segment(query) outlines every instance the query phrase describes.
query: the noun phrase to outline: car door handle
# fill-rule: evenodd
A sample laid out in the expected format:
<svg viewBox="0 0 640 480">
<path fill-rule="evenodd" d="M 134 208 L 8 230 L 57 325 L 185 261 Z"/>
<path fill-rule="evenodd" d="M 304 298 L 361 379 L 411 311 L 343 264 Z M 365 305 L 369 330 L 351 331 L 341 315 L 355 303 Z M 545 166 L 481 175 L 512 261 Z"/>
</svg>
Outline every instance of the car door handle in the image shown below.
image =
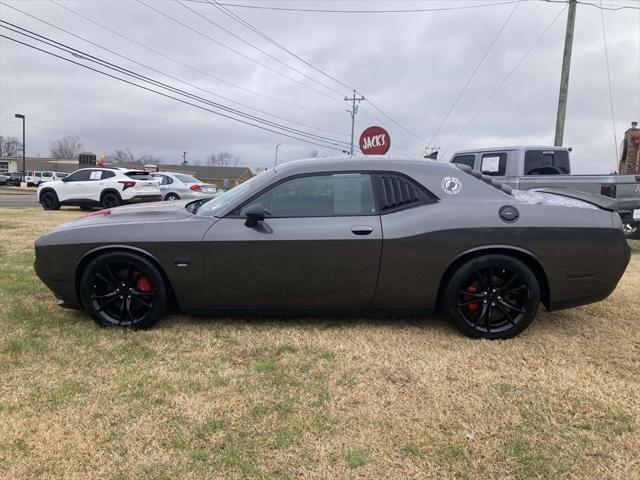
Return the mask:
<svg viewBox="0 0 640 480">
<path fill-rule="evenodd" d="M 373 232 L 373 227 L 364 225 L 359 225 L 357 226 L 353 226 L 351 229 L 352 233 L 356 235 L 368 235 Z"/>
</svg>

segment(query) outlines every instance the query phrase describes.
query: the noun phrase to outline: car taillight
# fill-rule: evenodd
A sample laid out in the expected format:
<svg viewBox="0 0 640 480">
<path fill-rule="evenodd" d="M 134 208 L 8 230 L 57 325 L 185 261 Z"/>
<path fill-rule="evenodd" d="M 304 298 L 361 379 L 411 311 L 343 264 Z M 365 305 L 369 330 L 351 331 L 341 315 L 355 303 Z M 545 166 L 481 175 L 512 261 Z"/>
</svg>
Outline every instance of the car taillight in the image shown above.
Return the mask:
<svg viewBox="0 0 640 480">
<path fill-rule="evenodd" d="M 136 182 L 134 181 L 119 181 L 118 183 L 124 184 L 123 185 L 123 191 L 136 185 Z"/>
<path fill-rule="evenodd" d="M 194 191 L 200 191 L 202 190 L 200 185 L 196 184 L 193 185 L 189 188 Z"/>
<path fill-rule="evenodd" d="M 617 197 L 616 196 L 616 185 L 607 184 L 605 185 L 601 185 L 601 195 L 613 198 Z"/>
</svg>

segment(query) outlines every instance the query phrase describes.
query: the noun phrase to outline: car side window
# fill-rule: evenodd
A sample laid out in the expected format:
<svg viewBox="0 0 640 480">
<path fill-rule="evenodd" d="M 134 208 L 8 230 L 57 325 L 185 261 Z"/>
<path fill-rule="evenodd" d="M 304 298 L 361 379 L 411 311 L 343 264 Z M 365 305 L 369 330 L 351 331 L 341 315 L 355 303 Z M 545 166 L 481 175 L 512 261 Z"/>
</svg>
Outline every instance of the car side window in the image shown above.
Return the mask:
<svg viewBox="0 0 640 480">
<path fill-rule="evenodd" d="M 459 155 L 454 158 L 452 162 L 453 163 L 457 164 L 466 165 L 473 169 L 474 167 L 475 159 L 475 155 Z"/>
<path fill-rule="evenodd" d="M 112 171 L 107 170 L 103 170 L 102 172 L 102 176 L 101 178 L 102 180 L 115 177 L 115 173 Z"/>
<path fill-rule="evenodd" d="M 506 174 L 507 158 L 507 153 L 490 153 L 482 155 L 481 173 L 492 176 L 503 176 Z"/>
<path fill-rule="evenodd" d="M 90 177 L 90 170 L 81 170 L 75 172 L 67 177 L 66 180 L 67 182 L 88 181 Z"/>
<path fill-rule="evenodd" d="M 271 188 L 246 204 L 240 211 L 240 215 L 244 216 L 244 209 L 253 204 L 259 203 L 270 213 L 269 218 L 304 217 L 354 216 L 375 214 L 377 210 L 375 203 L 371 178 L 370 174 L 352 173 L 343 174 L 315 175 L 294 178 L 283 182 Z"/>
</svg>

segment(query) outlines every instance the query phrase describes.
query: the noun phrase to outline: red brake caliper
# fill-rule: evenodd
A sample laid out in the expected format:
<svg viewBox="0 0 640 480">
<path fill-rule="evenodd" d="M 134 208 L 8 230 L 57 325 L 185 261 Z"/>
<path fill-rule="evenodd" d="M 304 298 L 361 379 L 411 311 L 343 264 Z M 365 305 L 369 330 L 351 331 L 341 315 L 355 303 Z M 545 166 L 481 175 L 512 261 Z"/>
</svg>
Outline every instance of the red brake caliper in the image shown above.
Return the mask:
<svg viewBox="0 0 640 480">
<path fill-rule="evenodd" d="M 143 292 L 150 292 L 152 291 L 152 287 L 150 282 L 146 276 L 142 275 L 137 278 L 136 287 L 137 290 Z M 149 297 L 143 297 L 144 300 L 148 300 Z M 138 275 L 137 271 L 135 275 Z"/>
<path fill-rule="evenodd" d="M 478 309 L 478 303 L 471 303 L 467 305 L 466 304 L 466 308 L 470 310 L 474 311 Z M 465 290 L 471 293 L 475 293 L 477 292 L 477 288 L 472 285 L 465 289 Z M 466 302 L 472 300 L 473 300 L 474 297 L 470 295 L 463 295 L 463 300 Z"/>
</svg>

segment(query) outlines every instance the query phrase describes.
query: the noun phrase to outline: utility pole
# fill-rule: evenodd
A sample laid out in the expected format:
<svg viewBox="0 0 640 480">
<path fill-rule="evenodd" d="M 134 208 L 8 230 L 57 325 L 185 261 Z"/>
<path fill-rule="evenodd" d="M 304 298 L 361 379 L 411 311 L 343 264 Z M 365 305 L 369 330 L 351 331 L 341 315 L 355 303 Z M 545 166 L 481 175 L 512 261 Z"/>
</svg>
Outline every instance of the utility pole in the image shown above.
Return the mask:
<svg viewBox="0 0 640 480">
<path fill-rule="evenodd" d="M 356 97 L 356 92 L 354 89 L 353 93 L 353 97 L 345 97 L 344 100 L 352 102 L 352 108 L 345 110 L 351 114 L 351 136 L 350 151 L 350 155 L 353 156 L 354 144 L 355 115 L 357 114 L 360 101 L 365 100 L 364 96 Z M 355 103 L 358 102 L 358 104 Z"/>
<path fill-rule="evenodd" d="M 183 153 L 183 165 L 187 165 L 186 157 L 187 153 L 185 150 Z"/>
<path fill-rule="evenodd" d="M 563 58 L 558 105 L 554 145 L 561 146 L 563 142 L 564 128 L 566 112 L 568 89 L 569 78 L 572 50 L 577 0 L 569 0 L 568 13 Z"/>
<path fill-rule="evenodd" d="M 25 149 L 25 115 L 16 113 L 14 118 L 22 119 L 22 131 L 23 135 L 22 150 L 22 181 L 26 182 L 26 172 Z"/>
</svg>

